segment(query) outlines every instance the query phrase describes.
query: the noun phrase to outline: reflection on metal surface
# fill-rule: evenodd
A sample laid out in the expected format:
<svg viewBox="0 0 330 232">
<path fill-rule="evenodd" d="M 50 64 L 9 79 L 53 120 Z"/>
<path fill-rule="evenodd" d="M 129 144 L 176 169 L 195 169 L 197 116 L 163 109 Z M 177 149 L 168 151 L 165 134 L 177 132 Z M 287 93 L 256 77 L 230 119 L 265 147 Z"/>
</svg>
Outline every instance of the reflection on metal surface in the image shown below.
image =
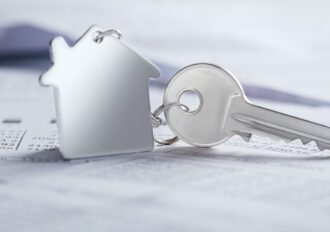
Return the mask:
<svg viewBox="0 0 330 232">
<path fill-rule="evenodd" d="M 132 49 L 119 40 L 120 36 L 108 36 L 107 31 L 96 42 L 94 36 L 96 32 L 105 31 L 94 25 L 79 39 L 73 47 L 68 46 L 63 38 L 57 37 L 51 41 L 51 51 L 53 66 L 40 77 L 42 85 L 53 86 L 55 90 L 56 110 L 60 141 L 60 150 L 65 158 L 79 158 L 133 152 L 149 151 L 153 149 L 153 138 L 150 111 L 148 85 L 148 78 L 160 76 L 159 69 Z"/>
</svg>

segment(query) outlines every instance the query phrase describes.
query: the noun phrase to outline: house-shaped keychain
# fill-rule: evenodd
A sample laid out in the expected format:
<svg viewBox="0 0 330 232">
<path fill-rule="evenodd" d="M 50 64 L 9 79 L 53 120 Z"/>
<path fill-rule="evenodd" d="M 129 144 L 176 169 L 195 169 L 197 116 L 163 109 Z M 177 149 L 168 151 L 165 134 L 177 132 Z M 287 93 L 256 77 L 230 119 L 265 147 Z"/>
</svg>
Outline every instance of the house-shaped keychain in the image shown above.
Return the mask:
<svg viewBox="0 0 330 232">
<path fill-rule="evenodd" d="M 115 30 L 105 31 L 96 26 L 92 26 L 71 48 L 62 37 L 57 37 L 51 41 L 51 58 L 54 65 L 40 77 L 41 84 L 45 86 L 54 86 L 56 109 L 60 143 L 60 150 L 63 156 L 68 159 L 101 156 L 115 154 L 148 151 L 153 149 L 153 137 L 150 112 L 148 81 L 149 77 L 158 77 L 160 73 L 158 68 L 120 40 L 121 34 Z"/>
</svg>

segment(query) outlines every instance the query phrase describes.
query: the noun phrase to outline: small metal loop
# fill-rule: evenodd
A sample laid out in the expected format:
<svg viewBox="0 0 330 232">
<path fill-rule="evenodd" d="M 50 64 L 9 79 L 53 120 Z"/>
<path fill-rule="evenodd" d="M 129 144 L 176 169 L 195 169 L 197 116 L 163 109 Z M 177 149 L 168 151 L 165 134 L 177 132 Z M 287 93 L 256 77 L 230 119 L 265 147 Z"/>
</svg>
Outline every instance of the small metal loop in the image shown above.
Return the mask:
<svg viewBox="0 0 330 232">
<path fill-rule="evenodd" d="M 173 138 L 165 139 L 160 139 L 162 140 L 154 138 L 154 141 L 158 143 L 158 144 L 165 145 L 170 145 L 179 141 L 179 138 L 176 136 L 171 137 Z"/>
<path fill-rule="evenodd" d="M 189 111 L 189 109 L 186 105 L 182 104 L 174 103 L 173 103 L 165 105 L 163 104 L 156 109 L 152 114 L 153 126 L 155 128 L 159 127 L 162 123 L 162 119 L 158 117 L 160 116 L 159 115 L 169 108 L 174 107 L 172 106 L 177 106 L 181 107 L 184 111 Z M 159 140 L 159 139 L 154 138 L 154 141 L 162 145 L 170 145 L 180 140 L 179 139 L 177 136 L 175 136 L 171 137 L 173 138 Z M 153 123 L 156 122 L 155 124 Z"/>
<path fill-rule="evenodd" d="M 121 39 L 122 35 L 120 31 L 119 30 L 111 29 L 112 30 L 107 30 L 103 32 L 101 31 L 97 31 L 96 33 L 98 34 L 94 37 L 94 41 L 97 43 L 101 43 L 104 37 L 109 36 L 111 36 L 118 39 L 119 40 Z"/>
<path fill-rule="evenodd" d="M 151 117 L 152 123 L 153 128 L 155 128 L 159 127 L 162 123 L 162 119 L 158 117 L 155 117 L 154 114 L 151 113 Z"/>
</svg>

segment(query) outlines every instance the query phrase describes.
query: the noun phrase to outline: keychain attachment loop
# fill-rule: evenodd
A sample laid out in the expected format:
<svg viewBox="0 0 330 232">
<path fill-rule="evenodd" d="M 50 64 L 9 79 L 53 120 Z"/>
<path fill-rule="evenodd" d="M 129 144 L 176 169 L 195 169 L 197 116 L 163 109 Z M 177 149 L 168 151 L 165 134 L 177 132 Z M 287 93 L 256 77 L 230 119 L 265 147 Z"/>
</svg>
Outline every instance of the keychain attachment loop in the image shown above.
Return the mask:
<svg viewBox="0 0 330 232">
<path fill-rule="evenodd" d="M 158 107 L 151 115 L 152 120 L 152 124 L 154 128 L 158 128 L 161 124 L 162 126 L 163 120 L 158 116 L 166 110 L 172 107 L 177 106 L 181 107 L 186 113 L 187 111 L 188 113 L 189 109 L 186 105 L 179 103 L 172 103 L 165 105 L 163 104 Z M 179 139 L 177 136 L 175 136 L 171 137 L 173 138 L 165 139 L 158 139 L 154 138 L 154 141 L 162 145 L 170 145 L 180 140 Z"/>
<path fill-rule="evenodd" d="M 119 40 L 121 39 L 122 35 L 120 31 L 119 30 L 111 29 L 112 30 L 107 30 L 103 32 L 102 31 L 98 31 L 96 32 L 97 34 L 94 39 L 95 42 L 98 43 L 102 42 L 103 38 L 107 36 L 111 36 Z"/>
</svg>

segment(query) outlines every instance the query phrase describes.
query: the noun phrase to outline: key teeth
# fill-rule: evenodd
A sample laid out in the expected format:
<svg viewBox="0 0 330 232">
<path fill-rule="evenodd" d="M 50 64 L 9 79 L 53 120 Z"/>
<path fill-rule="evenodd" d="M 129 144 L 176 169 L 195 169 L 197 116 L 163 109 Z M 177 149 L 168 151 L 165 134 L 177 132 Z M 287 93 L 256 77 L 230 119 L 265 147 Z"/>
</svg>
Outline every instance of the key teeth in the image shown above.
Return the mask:
<svg viewBox="0 0 330 232">
<path fill-rule="evenodd" d="M 283 139 L 286 143 L 289 143 L 295 140 L 290 139 L 285 139 L 287 138 Z"/>
<path fill-rule="evenodd" d="M 289 143 L 297 140 L 298 141 L 303 145 L 305 145 L 313 142 L 314 143 L 315 143 L 319 150 L 322 151 L 326 150 L 330 150 L 330 147 L 326 145 L 325 146 L 322 142 L 318 142 L 314 140 L 306 138 L 283 138 L 279 137 L 265 136 L 267 137 L 274 141 L 284 140 L 287 143 Z M 238 135 L 246 142 L 250 142 L 252 135 L 252 133 L 250 133 L 243 131 L 233 131 L 233 133 Z"/>
<path fill-rule="evenodd" d="M 315 144 L 320 151 L 329 150 L 330 150 L 329 147 L 323 145 L 322 142 L 317 142 L 313 140 L 306 138 L 293 138 L 295 139 L 284 138 L 283 140 L 287 143 L 289 143 L 295 141 L 299 141 L 302 145 L 306 145 L 311 143 L 315 143 Z M 275 140 L 271 138 L 274 142 Z"/>
<path fill-rule="evenodd" d="M 319 150 L 322 151 L 326 150 L 327 148 L 319 142 L 317 142 L 313 140 L 305 138 L 295 138 L 297 139 L 292 139 L 287 141 L 292 142 L 296 140 L 300 141 L 303 144 L 301 145 L 305 145 L 311 143 L 313 143 L 314 142 Z"/>
<path fill-rule="evenodd" d="M 323 142 L 317 142 L 313 140 L 304 138 L 299 138 L 299 139 L 302 143 L 304 145 L 314 142 L 319 150 L 322 151 L 326 150 L 327 148 L 328 150 L 327 146 L 325 146 L 321 143 Z"/>
<path fill-rule="evenodd" d="M 297 141 L 295 140 L 299 141 L 302 145 L 310 144 L 309 143 L 313 142 L 313 140 L 305 138 L 297 138 L 290 141 Z"/>
<path fill-rule="evenodd" d="M 242 132 L 235 132 L 246 142 L 250 142 L 252 135 L 253 134 Z"/>
<path fill-rule="evenodd" d="M 309 140 L 311 139 L 306 139 L 302 138 L 304 139 L 300 139 L 303 145 L 305 145 L 313 141 Z"/>
<path fill-rule="evenodd" d="M 327 148 L 320 143 L 318 142 L 316 142 L 316 144 L 320 151 L 323 151 L 327 149 Z"/>
<path fill-rule="evenodd" d="M 289 140 L 287 139 L 284 141 L 292 142 L 296 140 L 300 141 L 303 145 L 309 144 L 311 143 L 315 143 L 315 144 L 320 151 L 325 151 L 323 150 L 329 149 L 320 142 L 317 142 L 313 140 L 305 138 L 295 138 L 297 139 L 293 139 Z"/>
<path fill-rule="evenodd" d="M 251 136 L 249 137 L 243 137 L 241 136 L 242 139 L 246 142 L 250 142 L 251 138 Z"/>
</svg>

